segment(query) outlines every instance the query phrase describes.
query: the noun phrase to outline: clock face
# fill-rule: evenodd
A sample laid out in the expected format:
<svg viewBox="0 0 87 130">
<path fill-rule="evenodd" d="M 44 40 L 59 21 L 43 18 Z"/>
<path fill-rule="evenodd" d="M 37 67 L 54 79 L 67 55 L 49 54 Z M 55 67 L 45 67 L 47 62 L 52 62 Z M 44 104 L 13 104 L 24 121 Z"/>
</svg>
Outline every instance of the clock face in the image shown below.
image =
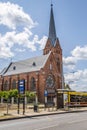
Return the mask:
<svg viewBox="0 0 87 130">
<path fill-rule="evenodd" d="M 46 83 L 47 87 L 53 87 L 54 85 L 54 80 L 52 75 L 49 75 L 46 80 Z"/>
</svg>

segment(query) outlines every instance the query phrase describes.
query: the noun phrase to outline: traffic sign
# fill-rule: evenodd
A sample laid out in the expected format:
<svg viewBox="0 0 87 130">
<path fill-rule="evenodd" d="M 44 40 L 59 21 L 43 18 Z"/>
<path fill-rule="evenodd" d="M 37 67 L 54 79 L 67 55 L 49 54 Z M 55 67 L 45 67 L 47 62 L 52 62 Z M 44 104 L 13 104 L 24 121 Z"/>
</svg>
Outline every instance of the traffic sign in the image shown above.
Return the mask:
<svg viewBox="0 0 87 130">
<path fill-rule="evenodd" d="M 48 96 L 48 91 L 46 89 L 44 92 L 44 96 Z"/>
</svg>

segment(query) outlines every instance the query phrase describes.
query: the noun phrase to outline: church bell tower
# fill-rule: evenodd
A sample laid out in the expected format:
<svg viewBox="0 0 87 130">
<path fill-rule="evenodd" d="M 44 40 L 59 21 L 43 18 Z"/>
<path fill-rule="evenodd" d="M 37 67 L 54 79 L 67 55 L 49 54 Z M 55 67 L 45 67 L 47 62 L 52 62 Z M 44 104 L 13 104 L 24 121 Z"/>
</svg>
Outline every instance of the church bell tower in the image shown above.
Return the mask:
<svg viewBox="0 0 87 130">
<path fill-rule="evenodd" d="M 59 75 L 60 75 L 59 79 L 60 77 L 60 81 L 62 81 L 62 51 L 59 40 L 56 34 L 55 22 L 54 17 L 53 8 L 53 4 L 51 4 L 50 17 L 49 26 L 49 30 L 48 37 L 45 47 L 43 51 L 43 55 L 45 55 L 49 53 L 50 51 L 53 55 L 54 57 L 53 61 L 54 59 L 56 63 L 57 73 Z M 59 82 L 58 84 L 60 84 Z M 61 84 L 60 86 L 62 86 Z"/>
<path fill-rule="evenodd" d="M 47 41 L 44 49 L 43 52 L 44 55 L 48 54 L 51 50 L 55 56 L 56 55 L 58 58 L 58 55 L 62 55 L 62 50 L 60 45 L 59 40 L 56 35 L 56 31 L 54 18 L 53 9 L 53 4 L 51 4 L 50 18 L 49 27 L 49 32 Z"/>
</svg>

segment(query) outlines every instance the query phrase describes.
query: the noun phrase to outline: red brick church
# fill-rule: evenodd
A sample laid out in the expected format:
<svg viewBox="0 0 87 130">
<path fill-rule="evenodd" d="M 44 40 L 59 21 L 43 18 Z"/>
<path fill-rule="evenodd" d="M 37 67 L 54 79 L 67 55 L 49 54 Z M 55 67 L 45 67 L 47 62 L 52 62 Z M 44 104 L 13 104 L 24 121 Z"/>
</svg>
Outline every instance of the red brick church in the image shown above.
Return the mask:
<svg viewBox="0 0 87 130">
<path fill-rule="evenodd" d="M 62 78 L 63 80 L 62 69 L 62 50 L 60 45 L 59 40 L 56 35 L 56 31 L 54 18 L 53 9 L 53 5 L 51 4 L 50 18 L 49 27 L 49 32 L 47 41 L 44 49 L 43 50 L 43 55 L 36 57 L 31 58 L 24 60 L 15 62 L 11 62 L 7 68 L 3 69 L 3 70 L 0 75 L 0 90 L 7 90 L 14 89 L 18 88 L 18 81 L 23 79 L 24 81 L 25 79 L 25 90 L 30 91 L 36 91 L 38 97 L 38 101 L 40 102 L 44 102 L 45 101 L 45 97 L 44 93 L 46 89 L 47 93 L 47 101 L 53 101 L 56 95 L 56 90 L 62 88 L 62 82 L 63 84 Z"/>
</svg>

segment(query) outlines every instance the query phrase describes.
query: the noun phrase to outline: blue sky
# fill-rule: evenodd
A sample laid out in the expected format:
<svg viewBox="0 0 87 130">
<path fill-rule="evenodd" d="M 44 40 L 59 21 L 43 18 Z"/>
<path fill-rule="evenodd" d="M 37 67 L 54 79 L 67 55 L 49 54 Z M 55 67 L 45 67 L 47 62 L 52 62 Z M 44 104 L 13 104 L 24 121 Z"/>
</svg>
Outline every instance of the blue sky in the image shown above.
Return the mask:
<svg viewBox="0 0 87 130">
<path fill-rule="evenodd" d="M 0 70 L 1 70 L 5 67 L 12 61 L 16 61 L 40 55 L 42 54 L 42 50 L 44 47 L 48 34 L 49 26 L 50 12 L 50 8 L 51 0 L 0 0 Z M 87 35 L 87 0 L 53 0 L 53 6 L 55 22 L 57 35 L 60 41 L 61 46 L 63 51 L 63 67 L 65 78 L 65 82 L 70 84 L 71 88 L 75 90 L 82 91 L 87 91 Z"/>
</svg>

